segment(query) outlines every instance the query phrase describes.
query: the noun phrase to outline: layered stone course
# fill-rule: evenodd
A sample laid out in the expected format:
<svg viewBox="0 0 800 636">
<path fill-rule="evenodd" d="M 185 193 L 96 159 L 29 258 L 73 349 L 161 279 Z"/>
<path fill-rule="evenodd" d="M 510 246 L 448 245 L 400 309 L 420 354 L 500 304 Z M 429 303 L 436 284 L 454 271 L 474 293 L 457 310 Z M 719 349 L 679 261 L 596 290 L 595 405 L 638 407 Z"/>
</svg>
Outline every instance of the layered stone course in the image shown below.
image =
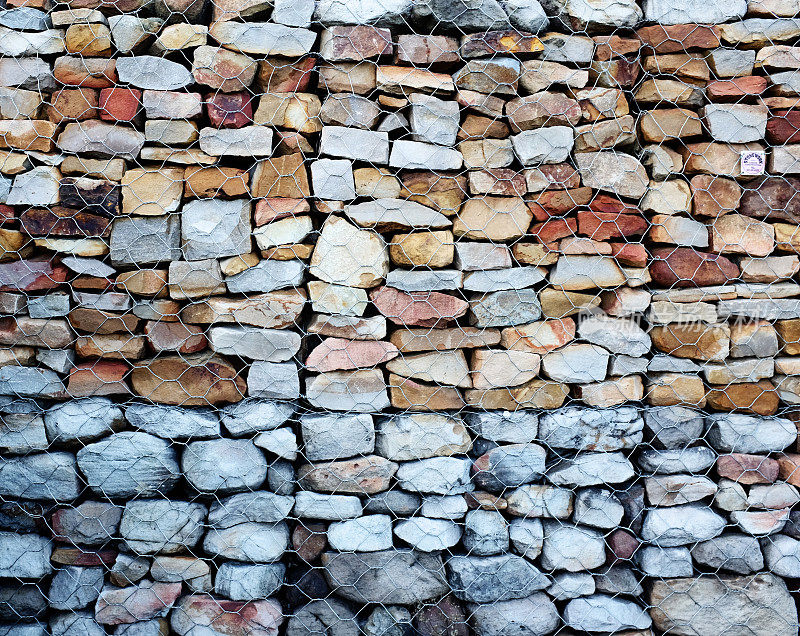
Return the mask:
<svg viewBox="0 0 800 636">
<path fill-rule="evenodd" d="M 800 415 L 800 3 L 794 0 L 176 0 L 6 0 L 0 19 L 0 636 L 311 636 L 533 636 L 604 633 L 797 636 L 797 581 L 800 577 Z"/>
</svg>

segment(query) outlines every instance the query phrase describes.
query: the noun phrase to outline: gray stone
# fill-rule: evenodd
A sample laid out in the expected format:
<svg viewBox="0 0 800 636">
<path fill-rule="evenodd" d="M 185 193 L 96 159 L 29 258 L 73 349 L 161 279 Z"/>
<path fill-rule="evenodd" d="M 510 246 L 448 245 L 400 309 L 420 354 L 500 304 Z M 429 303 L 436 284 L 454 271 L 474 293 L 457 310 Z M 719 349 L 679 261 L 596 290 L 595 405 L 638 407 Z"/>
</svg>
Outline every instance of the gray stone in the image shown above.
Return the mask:
<svg viewBox="0 0 800 636">
<path fill-rule="evenodd" d="M 151 567 L 150 561 L 147 557 L 119 553 L 111 569 L 110 579 L 112 583 L 118 586 L 123 586 L 134 585 L 147 575 Z"/>
<path fill-rule="evenodd" d="M 594 569 L 602 565 L 605 561 L 605 542 L 601 533 L 594 529 L 545 520 L 543 523 L 544 537 L 541 560 L 542 567 L 546 570 L 566 570 L 570 572 L 577 572 Z"/>
<path fill-rule="evenodd" d="M 532 33 L 538 33 L 546 29 L 549 23 L 549 18 L 539 2 L 536 0 L 501 0 L 502 5 L 509 17 L 510 23 L 515 27 L 520 30 Z"/>
<path fill-rule="evenodd" d="M 401 464 L 397 472 L 396 477 L 401 487 L 406 490 L 414 492 L 440 494 L 459 494 L 472 490 L 470 479 L 470 460 L 451 457 L 435 457 Z"/>
<path fill-rule="evenodd" d="M 75 154 L 84 154 L 104 158 L 118 158 L 133 160 L 137 158 L 145 142 L 145 135 L 132 128 L 108 123 L 93 119 L 79 122 L 67 123 L 56 142 L 59 149 L 66 153 Z"/>
<path fill-rule="evenodd" d="M 193 409 L 153 404 L 133 403 L 125 407 L 125 418 L 129 424 L 138 430 L 168 439 L 183 439 L 217 437 L 220 433 L 219 417 L 211 409 L 201 408 Z"/>
<path fill-rule="evenodd" d="M 667 407 L 651 407 L 644 410 L 644 419 L 645 427 L 650 431 L 657 442 L 666 449 L 677 449 L 685 447 L 701 436 L 704 428 L 704 418 L 702 413 L 688 408 L 677 406 L 669 406 Z"/>
<path fill-rule="evenodd" d="M 568 627 L 579 631 L 598 632 L 615 632 L 625 630 L 646 630 L 651 626 L 652 621 L 646 610 L 631 601 L 600 594 L 596 594 L 585 598 L 574 599 L 567 604 L 564 610 L 564 620 Z"/>
<path fill-rule="evenodd" d="M 364 512 L 376 514 L 388 514 L 396 516 L 407 516 L 412 514 L 420 508 L 421 500 L 418 495 L 397 490 L 390 490 L 383 492 L 374 494 L 369 497 L 365 503 L 364 508 Z"/>
<path fill-rule="evenodd" d="M 750 490 L 747 497 L 747 503 L 748 507 L 752 508 L 772 510 L 792 507 L 800 501 L 800 494 L 795 486 L 784 482 L 779 482 L 772 484 L 758 484 L 751 486 Z"/>
<path fill-rule="evenodd" d="M 232 560 L 259 563 L 268 563 L 280 560 L 289 544 L 289 529 L 285 522 L 280 522 L 273 524 L 247 522 L 224 529 L 211 528 L 206 534 L 203 541 L 203 549 L 211 555 Z"/>
<path fill-rule="evenodd" d="M 185 259 L 190 260 L 198 260 L 243 254 L 251 252 L 250 223 L 250 200 L 225 201 L 220 199 L 200 199 L 185 203 L 181 216 L 181 234 Z"/>
<path fill-rule="evenodd" d="M 191 72 L 182 65 L 164 58 L 145 55 L 139 55 L 132 57 L 120 57 L 117 61 L 116 69 L 120 82 L 129 84 L 139 88 L 153 90 L 174 90 L 182 88 L 195 82 Z"/>
<path fill-rule="evenodd" d="M 716 24 L 742 18 L 747 11 L 747 0 L 733 0 L 728 3 L 709 3 L 702 0 L 643 0 L 644 20 L 667 25 L 672 25 L 689 23 L 702 24 Z"/>
<path fill-rule="evenodd" d="M 152 619 L 145 621 L 141 621 L 125 625 L 121 625 L 117 627 L 114 633 L 115 636 L 163 636 L 162 628 L 163 624 L 161 620 L 157 619 Z"/>
<path fill-rule="evenodd" d="M 293 495 L 296 485 L 296 476 L 294 467 L 291 462 L 283 460 L 277 460 L 272 462 L 268 469 L 267 476 L 267 487 L 277 494 L 284 496 L 289 496 Z"/>
<path fill-rule="evenodd" d="M 31 318 L 49 318 L 66 316 L 70 310 L 70 304 L 69 295 L 56 293 L 51 293 L 45 296 L 29 298 L 27 302 L 28 313 Z"/>
<path fill-rule="evenodd" d="M 412 0 L 357 0 L 351 3 L 344 4 L 337 0 L 318 0 L 314 14 L 314 20 L 325 26 L 342 24 L 346 25 L 373 24 L 380 26 L 397 26 L 405 24 L 413 5 Z"/>
<path fill-rule="evenodd" d="M 489 441 L 500 442 L 519 443 L 523 444 L 531 442 L 537 438 L 539 422 L 539 414 L 533 411 L 519 410 L 514 412 L 504 411 L 495 411 L 468 413 L 465 419 L 470 428 L 480 437 Z"/>
<path fill-rule="evenodd" d="M 662 475 L 645 478 L 645 488 L 648 500 L 654 506 L 670 506 L 693 502 L 717 494 L 717 485 L 707 477 L 692 475 Z"/>
<path fill-rule="evenodd" d="M 539 438 L 550 447 L 578 450 L 603 451 L 614 451 L 634 447 L 642 442 L 643 422 L 636 408 L 627 406 L 605 409 L 600 409 L 572 406 L 544 413 L 540 418 L 539 427 Z"/>
<path fill-rule="evenodd" d="M 616 496 L 610 491 L 599 488 L 589 488 L 578 491 L 575 499 L 573 520 L 577 523 L 603 529 L 614 529 L 621 523 L 624 513 L 624 507 Z"/>
<path fill-rule="evenodd" d="M 460 122 L 459 104 L 454 101 L 446 101 L 421 93 L 414 93 L 408 98 L 411 104 L 410 123 L 413 137 L 416 141 L 425 142 L 446 146 L 451 146 L 455 144 Z"/>
<path fill-rule="evenodd" d="M 646 170 L 637 159 L 629 155 L 612 150 L 577 153 L 575 157 L 576 164 L 581 175 L 584 186 L 609 191 L 615 196 L 629 197 L 638 199 L 644 195 L 648 188 L 648 178 Z"/>
<path fill-rule="evenodd" d="M 3 414 L 0 418 L 0 451 L 10 454 L 27 454 L 34 451 L 48 450 L 49 442 L 47 437 L 43 418 L 38 413 L 13 413 Z"/>
<path fill-rule="evenodd" d="M 0 25 L 13 29 L 23 31 L 41 31 L 51 27 L 51 20 L 47 13 L 32 7 L 21 6 L 0 11 Z"/>
<path fill-rule="evenodd" d="M 643 546 L 635 553 L 635 558 L 640 570 L 646 575 L 654 577 L 683 576 L 691 576 L 693 572 L 692 561 L 689 549 L 685 547 L 672 547 L 664 548 L 657 546 Z"/>
<path fill-rule="evenodd" d="M 388 132 L 378 132 L 341 126 L 324 126 L 321 131 L 319 153 L 334 157 L 368 162 L 377 165 L 384 165 L 388 162 L 389 152 L 389 145 Z"/>
<path fill-rule="evenodd" d="M 338 201 L 347 201 L 357 198 L 353 173 L 352 162 L 346 159 L 319 159 L 311 163 L 312 186 L 315 197 L 322 199 L 326 199 Z"/>
<path fill-rule="evenodd" d="M 208 332 L 208 339 L 211 347 L 215 352 L 230 356 L 235 356 L 271 362 L 281 362 L 291 359 L 300 349 L 300 335 L 292 331 L 248 326 L 232 326 L 224 325 L 212 327 Z"/>
<path fill-rule="evenodd" d="M 329 94 L 322 105 L 319 116 L 324 123 L 355 128 L 368 129 L 373 128 L 381 113 L 380 107 L 374 102 L 362 96 L 346 93 L 341 94 Z"/>
<path fill-rule="evenodd" d="M 335 521 L 359 517 L 362 513 L 362 505 L 358 497 L 347 495 L 334 495 L 305 491 L 301 491 L 296 494 L 294 512 L 298 518 L 318 519 Z M 369 512 L 378 512 L 374 509 Z"/>
<path fill-rule="evenodd" d="M 77 498 L 82 488 L 77 473 L 75 456 L 65 452 L 50 452 L 39 454 L 32 454 L 20 457 L 9 457 L 0 462 L 0 495 L 10 497 L 38 500 L 50 500 L 67 503 Z"/>
<path fill-rule="evenodd" d="M 284 425 L 294 413 L 296 406 L 292 403 L 266 400 L 246 399 L 240 402 L 226 406 L 220 412 L 221 421 L 227 431 L 233 436 L 238 437 L 265 430 L 272 430 Z"/>
<path fill-rule="evenodd" d="M 691 447 L 682 449 L 668 450 L 646 449 L 641 452 L 638 459 L 638 465 L 643 471 L 661 474 L 690 473 L 699 473 L 713 465 L 717 457 L 714 451 L 706 447 Z"/>
<path fill-rule="evenodd" d="M 28 57 L 59 54 L 65 52 L 65 46 L 64 31 L 59 29 L 48 29 L 43 31 L 23 33 L 0 25 L 0 54 L 9 57 Z"/>
<path fill-rule="evenodd" d="M 363 631 L 366 636 L 402 636 L 407 633 L 412 629 L 411 622 L 411 614 L 409 610 L 403 607 L 397 606 L 384 607 L 379 605 L 370 615 L 363 627 Z"/>
<path fill-rule="evenodd" d="M 441 229 L 450 227 L 453 223 L 446 216 L 426 206 L 414 201 L 399 199 L 382 198 L 354 205 L 345 205 L 345 213 L 352 222 L 361 227 L 376 228 L 379 232 L 388 229 L 403 229 L 422 228 Z"/>
<path fill-rule="evenodd" d="M 55 167 L 37 166 L 26 172 L 16 176 L 9 192 L 7 190 L 5 177 L 2 181 L 3 186 L 2 190 L 7 193 L 4 202 L 10 205 L 47 206 L 59 203 L 59 193 L 58 195 L 60 173 Z"/>
<path fill-rule="evenodd" d="M 547 478 L 551 483 L 561 486 L 589 486 L 607 484 L 622 483 L 634 476 L 634 471 L 630 461 L 621 453 L 616 452 L 612 453 L 582 453 L 571 459 L 565 459 L 558 462 L 547 470 Z"/>
<path fill-rule="evenodd" d="M 768 298 L 764 299 L 746 299 L 724 300 L 720 301 L 717 306 L 718 316 L 723 319 L 735 316 L 743 316 L 754 320 L 758 319 L 770 321 L 795 319 L 800 318 L 800 299 L 786 298 Z"/>
<path fill-rule="evenodd" d="M 268 462 L 262 452 L 251 440 L 216 439 L 214 440 L 190 442 L 183 452 L 181 463 L 184 474 L 188 482 L 200 492 L 223 494 L 256 489 L 266 480 Z"/>
<path fill-rule="evenodd" d="M 724 78 L 741 77 L 751 75 L 756 58 L 756 51 L 752 50 L 743 50 L 723 48 L 710 50 L 707 59 L 709 64 L 717 77 Z"/>
<path fill-rule="evenodd" d="M 0 60 L 0 86 L 9 87 L 17 87 L 29 90 L 53 90 L 57 87 L 52 72 L 52 67 L 48 62 L 40 58 L 8 58 Z"/>
<path fill-rule="evenodd" d="M 182 258 L 180 227 L 180 216 L 175 214 L 152 217 L 138 217 L 118 218 L 114 220 L 111 234 L 110 247 L 111 261 L 116 265 L 140 265 L 151 264 L 163 261 L 176 261 Z"/>
<path fill-rule="evenodd" d="M 547 590 L 547 592 L 553 599 L 562 601 L 593 594 L 596 588 L 593 576 L 591 574 L 582 572 L 573 573 L 569 572 L 561 572 L 553 576 L 553 582 Z"/>
<path fill-rule="evenodd" d="M 301 27 L 309 27 L 316 3 L 312 0 L 275 0 L 274 7 L 270 19 L 274 22 L 288 26 Z"/>
<path fill-rule="evenodd" d="M 44 418 L 46 428 L 49 439 L 53 442 L 65 443 L 90 441 L 120 428 L 123 422 L 123 414 L 121 409 L 107 398 L 97 397 L 68 401 L 53 407 L 46 412 Z"/>
<path fill-rule="evenodd" d="M 477 459 L 473 467 L 474 479 L 479 487 L 493 491 L 501 491 L 507 488 L 517 487 L 535 481 L 541 477 L 545 470 L 546 450 L 540 445 L 527 443 L 523 444 L 503 445 L 492 449 Z"/>
<path fill-rule="evenodd" d="M 198 143 L 202 151 L 209 155 L 221 157 L 266 157 L 272 155 L 273 137 L 273 129 L 260 125 L 254 125 L 235 129 L 227 128 L 220 129 L 208 127 L 200 129 Z M 233 24 L 230 20 L 223 24 Z M 194 128 L 190 133 L 195 133 Z"/>
<path fill-rule="evenodd" d="M 570 344 L 555 351 L 545 354 L 542 359 L 542 368 L 545 375 L 556 382 L 569 383 L 589 383 L 603 381 L 606 377 L 610 355 L 608 351 L 596 345 L 584 343 Z"/>
<path fill-rule="evenodd" d="M 498 554 L 508 551 L 509 545 L 509 529 L 508 524 L 499 512 L 490 510 L 472 510 L 466 516 L 463 543 L 465 548 L 469 554 L 482 556 Z"/>
<path fill-rule="evenodd" d="M 791 578 L 800 578 L 800 541 L 786 535 L 776 534 L 762 540 L 763 555 L 769 572 L 782 577 Z"/>
<path fill-rule="evenodd" d="M 464 497 L 460 495 L 446 495 L 442 496 L 426 496 L 419 511 L 424 517 L 455 520 L 464 518 L 469 508 L 467 503 Z"/>
<path fill-rule="evenodd" d="M 48 594 L 48 602 L 53 609 L 60 610 L 75 610 L 84 608 L 97 599 L 103 587 L 104 573 L 103 567 L 79 567 L 69 566 L 57 571 L 51 582 Z"/>
<path fill-rule="evenodd" d="M 348 605 L 334 598 L 326 598 L 322 600 L 317 600 L 295 610 L 288 622 L 286 632 L 287 636 L 313 636 L 321 634 L 332 636 L 359 636 L 360 632 L 355 616 Z"/>
<path fill-rule="evenodd" d="M 563 2 L 565 13 L 571 27 L 576 30 L 588 30 L 592 31 L 605 27 L 626 27 L 633 28 L 642 20 L 643 14 L 635 0 L 618 0 L 613 2 Z"/>
<path fill-rule="evenodd" d="M 654 627 L 660 632 L 672 633 L 701 634 L 705 636 L 720 636 L 731 633 L 733 625 L 740 625 L 746 616 L 747 626 L 742 628 L 757 636 L 792 636 L 797 632 L 797 609 L 784 581 L 778 577 L 765 572 L 754 576 L 734 576 L 715 574 L 701 575 L 697 577 L 658 580 L 653 581 L 647 604 L 657 610 L 653 610 Z"/>
<path fill-rule="evenodd" d="M 524 131 L 511 137 L 514 153 L 523 166 L 536 166 L 542 164 L 558 163 L 566 161 L 574 146 L 573 128 L 564 126 L 552 126 L 544 128 Z"/>
<path fill-rule="evenodd" d="M 75 361 L 75 352 L 72 350 L 62 350 L 41 350 L 37 351 L 36 360 L 42 364 L 59 373 L 67 374 L 74 365 Z"/>
<path fill-rule="evenodd" d="M 225 562 L 219 566 L 215 580 L 214 589 L 215 593 L 235 601 L 247 601 L 268 598 L 278 591 L 282 587 L 285 574 L 285 565 L 281 563 L 273 564 L 250 564 L 230 562 Z"/>
<path fill-rule="evenodd" d="M 509 533 L 511 544 L 514 550 L 529 560 L 534 560 L 540 556 L 543 545 L 544 535 L 542 523 L 539 519 L 513 519 L 509 525 Z"/>
<path fill-rule="evenodd" d="M 51 523 L 54 535 L 67 540 L 76 545 L 102 545 L 115 537 L 119 526 L 123 510 L 120 506 L 105 502 L 95 501 L 85 501 L 79 505 L 59 509 L 53 516 Z"/>
<path fill-rule="evenodd" d="M 461 288 L 463 283 L 463 274 L 456 270 L 402 270 L 396 269 L 389 272 L 386 277 L 386 285 L 408 292 L 427 291 L 453 291 Z"/>
<path fill-rule="evenodd" d="M 639 582 L 639 576 L 627 567 L 616 565 L 610 567 L 601 573 L 596 573 L 594 577 L 597 592 L 602 592 L 616 596 L 621 594 L 633 596 L 640 596 L 643 591 L 642 587 Z"/>
<path fill-rule="evenodd" d="M 52 569 L 50 558 L 52 550 L 51 540 L 34 534 L 19 534 L 10 532 L 0 531 L 0 577 L 27 579 L 38 579 L 48 575 Z"/>
<path fill-rule="evenodd" d="M 51 618 L 49 623 L 51 636 L 106 636 L 106 632 L 101 625 L 97 623 L 93 613 L 89 612 L 68 612 L 55 615 Z"/>
<path fill-rule="evenodd" d="M 225 47 L 239 52 L 262 55 L 271 55 L 291 57 L 300 57 L 310 52 L 316 39 L 316 32 L 303 28 L 293 28 L 281 24 L 254 22 L 241 23 L 230 20 L 225 20 L 214 23 L 209 30 L 212 37 Z"/>
<path fill-rule="evenodd" d="M 467 0 L 425 0 L 414 5 L 415 17 L 426 20 L 443 28 L 463 32 L 498 29 L 509 28 L 508 18 L 501 5 L 497 0 L 481 0 L 478 4 Z"/>
<path fill-rule="evenodd" d="M 391 518 L 387 515 L 367 515 L 348 520 L 335 522 L 328 527 L 327 537 L 330 548 L 343 552 L 374 552 L 392 548 L 392 531 Z"/>
<path fill-rule="evenodd" d="M 515 289 L 484 294 L 470 301 L 470 322 L 476 326 L 484 328 L 509 326 L 525 324 L 538 320 L 541 316 L 541 308 L 538 297 L 538 293 L 532 289 Z"/>
<path fill-rule="evenodd" d="M 526 517 L 549 517 L 563 519 L 569 517 L 573 509 L 573 494 L 571 490 L 547 485 L 527 485 L 513 491 L 505 496 L 508 504 L 508 510 L 511 515 Z"/>
<path fill-rule="evenodd" d="M 539 267 L 529 266 L 522 266 L 508 269 L 477 271 L 464 275 L 463 288 L 468 291 L 485 292 L 492 292 L 504 290 L 520 290 L 545 280 L 545 270 Z"/>
<path fill-rule="evenodd" d="M 453 521 L 446 519 L 435 519 L 424 517 L 413 517 L 401 521 L 394 526 L 394 534 L 412 548 L 422 552 L 435 552 L 445 550 L 454 546 L 458 543 L 462 535 L 461 528 Z"/>
<path fill-rule="evenodd" d="M 795 442 L 798 434 L 794 423 L 787 419 L 776 417 L 759 417 L 740 414 L 724 413 L 708 416 L 709 428 L 706 438 L 709 444 L 718 451 L 723 452 L 749 453 L 753 454 L 775 452 L 783 450 Z"/>
<path fill-rule="evenodd" d="M 361 603 L 374 603 L 412 605 L 439 598 L 448 592 L 448 586 L 444 576 L 444 567 L 440 556 L 432 554 L 397 549 L 368 553 L 322 553 L 322 563 L 325 577 L 335 594 L 347 599 Z"/>
<path fill-rule="evenodd" d="M 524 598 L 516 599 L 481 605 L 471 604 L 469 608 L 471 621 L 476 633 L 482 636 L 510 636 L 514 634 L 524 634 L 528 636 L 544 636 L 555 631 L 560 624 L 559 614 L 554 604 L 544 593 L 535 593 Z"/>
<path fill-rule="evenodd" d="M 655 508 L 647 511 L 642 527 L 641 535 L 643 539 L 661 547 L 674 547 L 711 539 L 721 534 L 726 524 L 725 519 L 718 515 L 710 509 L 700 504 L 687 504 L 668 508 Z"/>
<path fill-rule="evenodd" d="M 258 491 L 233 495 L 212 503 L 208 516 L 208 524 L 214 528 L 223 529 L 245 522 L 256 522 L 273 523 L 284 520 L 289 514 L 294 504 L 294 498 L 280 495 L 266 491 Z"/>
<path fill-rule="evenodd" d="M 303 455 L 306 460 L 313 461 L 340 459 L 354 456 L 371 454 L 375 448 L 375 428 L 371 414 L 350 414 L 344 415 L 311 413 L 301 416 L 300 423 L 304 446 Z"/>
<path fill-rule="evenodd" d="M 120 526 L 120 535 L 129 549 L 136 554 L 154 554 L 158 553 L 169 554 L 181 552 L 187 548 L 193 548 L 203 535 L 207 510 L 203 504 L 163 499 L 141 499 L 134 501 L 129 501 L 125 506 Z"/>
<path fill-rule="evenodd" d="M 742 104 L 708 104 L 703 109 L 703 114 L 711 136 L 717 141 L 725 143 L 747 143 L 761 140 L 765 135 L 768 113 L 767 106 L 762 106 Z"/>
<path fill-rule="evenodd" d="M 289 400 L 298 398 L 300 394 L 299 377 L 297 366 L 294 362 L 278 363 L 273 363 L 261 361 L 256 361 L 251 366 L 248 376 L 248 394 L 253 397 L 273 399 L 284 399 Z"/>
<path fill-rule="evenodd" d="M 651 348 L 651 339 L 634 321 L 602 316 L 590 316 L 581 321 L 578 330 L 578 335 L 586 341 L 603 347 L 613 353 L 639 357 L 649 352 Z"/>
<path fill-rule="evenodd" d="M 290 428 L 287 427 L 259 433 L 253 441 L 259 447 L 280 458 L 292 461 L 297 460 L 298 450 L 297 438 Z"/>
<path fill-rule="evenodd" d="M 455 267 L 463 271 L 481 271 L 511 268 L 512 264 L 511 250 L 505 245 L 499 245 L 488 242 L 459 242 L 455 243 Z"/>
<path fill-rule="evenodd" d="M 459 170 L 463 164 L 463 157 L 457 150 L 427 143 L 409 140 L 398 140 L 393 143 L 389 161 L 391 167 L 403 169 L 440 170 Z"/>
<path fill-rule="evenodd" d="M 707 541 L 701 542 L 691 548 L 691 555 L 697 563 L 715 569 L 723 569 L 742 574 L 751 574 L 764 568 L 764 560 L 758 541 L 755 537 L 728 532 Z"/>
<path fill-rule="evenodd" d="M 548 577 L 521 556 L 506 554 L 504 555 L 483 557 L 461 556 L 453 556 L 447 561 L 448 578 L 453 594 L 461 600 L 478 603 L 491 603 L 526 597 L 547 587 L 549 583 Z"/>
<path fill-rule="evenodd" d="M 471 439 L 462 422 L 456 418 L 436 413 L 397 414 L 379 420 L 375 448 L 378 454 L 395 461 L 406 461 L 467 452 L 471 447 Z"/>
<path fill-rule="evenodd" d="M 256 265 L 233 276 L 227 277 L 225 282 L 230 293 L 264 293 L 287 288 L 301 286 L 304 280 L 305 264 L 301 261 L 296 259 L 284 261 L 266 259 L 261 261 Z"/>
<path fill-rule="evenodd" d="M 98 495 L 115 498 L 149 497 L 158 494 L 164 495 L 174 487 L 180 477 L 176 450 L 166 441 L 145 433 L 127 431 L 115 434 L 80 449 L 77 454 L 77 463 L 89 486 Z"/>
<path fill-rule="evenodd" d="M 141 18 L 135 15 L 124 14 L 108 16 L 108 22 L 114 44 L 118 51 L 123 54 L 130 53 L 141 44 L 157 34 L 164 21 L 159 18 Z"/>
</svg>

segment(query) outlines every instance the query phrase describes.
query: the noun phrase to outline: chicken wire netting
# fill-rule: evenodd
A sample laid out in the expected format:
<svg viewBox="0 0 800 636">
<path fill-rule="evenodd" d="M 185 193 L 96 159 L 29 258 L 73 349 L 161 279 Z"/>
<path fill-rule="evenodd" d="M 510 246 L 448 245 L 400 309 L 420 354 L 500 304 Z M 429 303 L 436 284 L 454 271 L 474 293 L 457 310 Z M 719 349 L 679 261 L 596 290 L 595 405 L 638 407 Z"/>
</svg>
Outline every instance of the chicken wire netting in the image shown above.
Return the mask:
<svg viewBox="0 0 800 636">
<path fill-rule="evenodd" d="M 525 636 L 591 633 L 796 636 L 800 541 L 797 405 L 800 401 L 800 0 L 121 0 L 5 0 L 0 22 L 0 636 L 278 636 Z"/>
</svg>

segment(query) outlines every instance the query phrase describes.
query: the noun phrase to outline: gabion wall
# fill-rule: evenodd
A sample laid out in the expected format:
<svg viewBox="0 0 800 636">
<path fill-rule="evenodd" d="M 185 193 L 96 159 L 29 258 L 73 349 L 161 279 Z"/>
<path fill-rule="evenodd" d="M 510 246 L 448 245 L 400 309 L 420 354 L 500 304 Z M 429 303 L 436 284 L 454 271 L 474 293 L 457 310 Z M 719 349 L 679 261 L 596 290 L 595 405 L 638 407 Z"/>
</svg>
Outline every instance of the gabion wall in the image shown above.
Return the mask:
<svg viewBox="0 0 800 636">
<path fill-rule="evenodd" d="M 796 454 L 800 397 L 800 21 L 799 0 L 338 0 L 7 0 L 0 25 L 0 636 L 362 636 L 525 636 L 593 633 L 796 636 L 800 557 L 800 454 Z"/>
</svg>

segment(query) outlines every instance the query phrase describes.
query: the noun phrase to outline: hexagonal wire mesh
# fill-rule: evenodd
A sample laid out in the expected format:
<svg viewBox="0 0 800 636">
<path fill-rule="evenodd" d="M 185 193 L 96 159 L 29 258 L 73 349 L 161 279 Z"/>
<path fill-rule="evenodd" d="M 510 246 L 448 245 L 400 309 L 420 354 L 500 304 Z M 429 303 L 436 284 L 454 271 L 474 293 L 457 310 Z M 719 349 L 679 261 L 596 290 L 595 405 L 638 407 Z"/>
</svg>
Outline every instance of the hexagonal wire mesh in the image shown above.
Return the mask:
<svg viewBox="0 0 800 636">
<path fill-rule="evenodd" d="M 800 45 L 799 0 L 81 0 L 8 0 L 0 20 L 0 636 L 162 635 L 504 636 L 593 633 L 789 636 L 796 633 L 800 545 L 796 406 L 800 398 Z"/>
</svg>

